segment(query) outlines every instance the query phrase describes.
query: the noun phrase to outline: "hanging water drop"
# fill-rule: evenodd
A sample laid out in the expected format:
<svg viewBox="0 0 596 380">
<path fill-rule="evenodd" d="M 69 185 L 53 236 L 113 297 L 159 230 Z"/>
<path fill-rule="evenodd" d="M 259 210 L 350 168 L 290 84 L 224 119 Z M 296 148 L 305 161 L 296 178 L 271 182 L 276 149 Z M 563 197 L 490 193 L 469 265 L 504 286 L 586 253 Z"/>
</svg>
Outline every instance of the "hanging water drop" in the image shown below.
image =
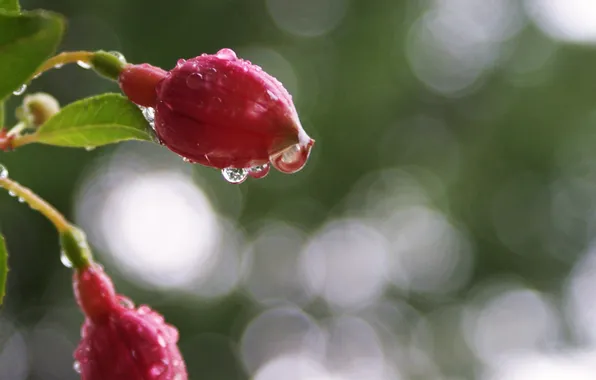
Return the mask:
<svg viewBox="0 0 596 380">
<path fill-rule="evenodd" d="M 78 60 L 80 61 L 77 61 L 77 65 L 82 68 L 85 69 L 90 69 L 91 67 L 92 66 L 88 63 L 83 61 Z"/>
<path fill-rule="evenodd" d="M 64 250 L 61 250 L 60 256 L 60 260 L 63 265 L 68 268 L 72 268 L 73 266 L 72 262 L 70 260 L 67 256 Z"/>
<path fill-rule="evenodd" d="M 74 361 L 73 366 L 74 371 L 77 373 L 81 373 L 82 369 L 81 367 L 81 363 L 78 361 Z"/>
<path fill-rule="evenodd" d="M 25 199 L 21 197 L 18 197 L 18 202 L 20 203 L 24 203 L 25 201 Z"/>
<path fill-rule="evenodd" d="M 56 69 L 59 69 L 63 67 L 63 64 L 59 63 L 53 66 L 55 67 L 52 68 Z"/>
<path fill-rule="evenodd" d="M 11 189 L 8 193 L 10 196 L 15 197 L 16 195 L 17 194 L 13 191 Z"/>
<path fill-rule="evenodd" d="M 26 91 L 27 87 L 27 85 L 25 84 L 23 84 L 15 90 L 13 92 L 14 95 L 17 96 L 21 95 Z"/>
<path fill-rule="evenodd" d="M 110 54 L 116 57 L 121 63 L 126 64 L 127 62 L 125 56 L 121 53 L 117 51 L 109 51 L 109 55 Z"/>
<path fill-rule="evenodd" d="M 167 343 L 164 338 L 163 336 L 159 335 L 158 338 L 158 344 L 162 347 L 166 347 Z"/>
<path fill-rule="evenodd" d="M 122 296 L 120 296 L 118 300 L 119 304 L 125 308 L 128 309 L 134 309 L 134 302 L 130 299 L 126 297 Z"/>
<path fill-rule="evenodd" d="M 0 164 L 0 179 L 3 179 L 8 178 L 9 173 L 6 167 Z"/>
<path fill-rule="evenodd" d="M 238 184 L 244 182 L 248 176 L 248 170 L 240 168 L 226 168 L 221 171 L 224 178 L 224 179 L 230 183 L 234 184 Z"/>
<path fill-rule="evenodd" d="M 96 148 L 93 146 L 88 146 L 84 148 L 86 149 L 84 150 L 88 151 L 92 151 Z"/>
<path fill-rule="evenodd" d="M 264 178 L 269 173 L 270 169 L 270 164 L 266 163 L 262 165 L 256 165 L 250 168 L 248 173 L 250 177 L 257 179 Z"/>
</svg>

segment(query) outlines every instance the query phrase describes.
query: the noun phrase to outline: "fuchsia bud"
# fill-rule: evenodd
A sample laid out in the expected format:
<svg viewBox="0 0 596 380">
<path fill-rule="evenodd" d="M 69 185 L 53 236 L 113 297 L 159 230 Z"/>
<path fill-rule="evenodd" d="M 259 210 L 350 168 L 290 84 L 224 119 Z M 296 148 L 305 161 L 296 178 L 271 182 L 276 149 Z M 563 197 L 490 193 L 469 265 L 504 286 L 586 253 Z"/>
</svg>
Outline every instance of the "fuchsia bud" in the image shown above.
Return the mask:
<svg viewBox="0 0 596 380">
<path fill-rule="evenodd" d="M 155 108 L 155 133 L 166 147 L 193 162 L 220 169 L 227 168 L 249 169 L 270 163 L 283 173 L 294 173 L 305 165 L 314 142 L 303 130 L 291 97 L 282 84 L 259 67 L 239 58 L 229 49 L 223 49 L 214 55 L 203 55 L 187 60 L 180 60 L 174 69 L 166 73 L 146 64 L 127 66 L 120 75 L 119 82 L 124 93 L 136 104 Z"/>
<path fill-rule="evenodd" d="M 131 301 L 124 297 L 116 294 L 111 280 L 96 263 L 86 268 L 75 272 L 74 279 L 74 289 L 77 301 L 86 317 L 82 330 L 82 339 L 75 353 L 75 369 L 80 372 L 82 380 L 188 380 L 184 361 L 177 347 L 178 333 L 176 328 L 164 322 L 163 317 L 145 305 L 135 308 Z"/>
</svg>

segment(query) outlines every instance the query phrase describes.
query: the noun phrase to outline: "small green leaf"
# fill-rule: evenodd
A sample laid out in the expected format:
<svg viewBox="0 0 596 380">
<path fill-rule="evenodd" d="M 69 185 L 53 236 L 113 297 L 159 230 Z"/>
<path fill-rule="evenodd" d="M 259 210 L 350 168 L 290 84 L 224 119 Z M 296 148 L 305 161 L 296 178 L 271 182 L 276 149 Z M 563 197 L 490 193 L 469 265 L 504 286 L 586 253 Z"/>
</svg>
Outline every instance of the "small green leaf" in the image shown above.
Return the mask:
<svg viewBox="0 0 596 380">
<path fill-rule="evenodd" d="M 90 148 L 126 140 L 138 140 L 153 141 L 152 131 L 139 109 L 131 102 L 121 95 L 111 93 L 83 99 L 68 105 L 44 124 L 38 130 L 35 141 L 52 145 L 72 147 L 85 147 Z"/>
<path fill-rule="evenodd" d="M 9 11 L 16 11 L 16 12 L 20 11 L 20 6 L 18 0 L 0 0 L 0 10 Z"/>
<path fill-rule="evenodd" d="M 7 279 L 8 267 L 7 260 L 8 262 L 8 253 L 6 249 L 4 237 L 0 233 L 0 305 L 2 304 L 5 293 L 6 283 Z"/>
<path fill-rule="evenodd" d="M 0 102 L 20 86 L 28 81 L 38 67 L 42 65 L 45 60 L 53 54 L 61 40 L 64 29 L 64 22 L 61 15 L 45 11 L 26 12 L 19 14 L 0 10 L 0 74 Z"/>
</svg>

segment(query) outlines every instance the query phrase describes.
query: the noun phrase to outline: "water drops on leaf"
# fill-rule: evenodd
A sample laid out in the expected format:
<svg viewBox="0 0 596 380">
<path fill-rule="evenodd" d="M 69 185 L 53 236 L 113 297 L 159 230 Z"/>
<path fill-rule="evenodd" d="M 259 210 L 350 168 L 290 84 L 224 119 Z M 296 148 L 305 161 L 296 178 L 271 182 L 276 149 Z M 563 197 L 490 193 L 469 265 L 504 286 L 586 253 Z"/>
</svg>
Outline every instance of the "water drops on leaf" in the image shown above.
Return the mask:
<svg viewBox="0 0 596 380">
<path fill-rule="evenodd" d="M 245 181 L 248 176 L 248 170 L 240 168 L 226 168 L 221 171 L 224 178 L 224 179 L 230 183 L 235 184 L 239 184 Z"/>
<path fill-rule="evenodd" d="M 150 107 L 146 107 L 140 106 L 139 107 L 141 110 L 143 115 L 147 121 L 150 125 L 152 129 L 155 129 L 155 112 L 154 108 Z"/>
<path fill-rule="evenodd" d="M 22 95 L 27 89 L 27 85 L 25 84 L 23 84 L 15 90 L 14 89 L 13 94 L 17 96 Z"/>
</svg>

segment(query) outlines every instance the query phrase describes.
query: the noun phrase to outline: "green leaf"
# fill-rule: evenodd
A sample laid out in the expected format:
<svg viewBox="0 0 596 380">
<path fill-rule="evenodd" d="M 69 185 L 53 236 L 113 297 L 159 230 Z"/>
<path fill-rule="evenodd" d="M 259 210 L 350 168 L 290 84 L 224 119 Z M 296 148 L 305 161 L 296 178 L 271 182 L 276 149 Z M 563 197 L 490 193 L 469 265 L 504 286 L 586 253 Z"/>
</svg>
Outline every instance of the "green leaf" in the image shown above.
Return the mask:
<svg viewBox="0 0 596 380">
<path fill-rule="evenodd" d="M 8 262 L 8 253 L 6 249 L 4 237 L 0 233 L 0 305 L 2 304 L 5 293 L 6 283 L 7 279 L 8 267 L 7 260 Z"/>
<path fill-rule="evenodd" d="M 9 11 L 13 11 L 17 12 L 20 11 L 20 6 L 18 0 L 0 0 L 0 10 Z"/>
<path fill-rule="evenodd" d="M 83 99 L 68 105 L 39 128 L 35 141 L 46 144 L 71 147 L 84 147 L 89 148 L 127 140 L 138 140 L 153 141 L 153 135 L 148 123 L 137 106 L 121 95 L 111 93 Z"/>
<path fill-rule="evenodd" d="M 53 54 L 61 40 L 64 29 L 64 22 L 61 15 L 45 11 L 25 12 L 21 14 L 0 11 L 0 102 L 20 86 L 28 81 L 38 67 Z"/>
</svg>

